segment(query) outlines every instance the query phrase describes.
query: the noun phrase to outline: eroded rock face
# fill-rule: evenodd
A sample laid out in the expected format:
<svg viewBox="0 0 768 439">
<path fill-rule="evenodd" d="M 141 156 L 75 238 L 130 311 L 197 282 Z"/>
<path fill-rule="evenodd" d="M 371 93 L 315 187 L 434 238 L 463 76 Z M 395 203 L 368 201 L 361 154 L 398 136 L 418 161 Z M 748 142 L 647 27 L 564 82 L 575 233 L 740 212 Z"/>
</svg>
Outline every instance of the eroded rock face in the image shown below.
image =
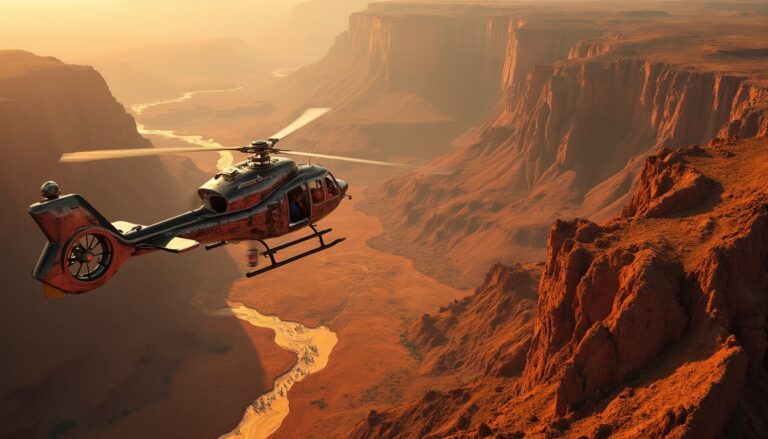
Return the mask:
<svg viewBox="0 0 768 439">
<path fill-rule="evenodd" d="M 649 246 L 645 248 L 615 249 L 610 254 L 593 257 L 579 247 L 558 259 L 572 261 L 568 256 L 575 251 L 576 259 L 592 260 L 582 276 L 578 276 L 579 270 L 571 272 L 572 293 L 563 295 L 558 289 L 559 282 L 542 279 L 542 297 L 552 295 L 561 299 L 551 308 L 542 300 L 539 310 L 539 317 L 530 356 L 540 361 L 531 361 L 526 371 L 527 385 L 532 387 L 565 369 L 559 380 L 555 413 L 562 415 L 586 400 L 604 395 L 629 373 L 642 367 L 655 358 L 663 349 L 679 339 L 688 324 L 683 308 L 677 301 L 682 289 L 683 274 L 682 265 L 665 250 Z"/>
<path fill-rule="evenodd" d="M 500 437 L 555 436 L 712 438 L 727 434 L 756 439 L 768 435 L 768 257 L 768 184 L 763 177 L 768 170 L 767 139 L 718 141 L 713 147 L 663 150 L 647 159 L 639 186 L 624 215 L 601 225 L 582 219 L 555 222 L 549 232 L 547 257 L 541 272 L 535 321 L 530 330 L 530 343 L 520 375 L 500 376 L 488 370 L 459 392 L 464 398 L 452 398 L 450 392 L 433 392 L 428 399 L 377 414 L 378 425 L 397 426 L 396 431 L 361 423 L 354 432 L 358 437 L 410 437 L 415 430 L 422 437 L 489 435 Z M 424 346 L 427 358 L 442 347 L 486 333 L 481 325 L 460 326 L 460 320 L 430 318 L 430 328 L 441 328 L 438 347 Z M 688 205 L 672 202 L 696 180 L 706 181 L 709 188 Z M 490 311 L 478 297 L 481 289 L 465 301 L 479 315 Z M 464 377 L 469 366 L 455 363 L 452 372 Z M 507 338 L 506 332 L 494 332 L 492 337 Z M 519 340 L 520 334 L 512 332 L 509 340 Z"/>
<path fill-rule="evenodd" d="M 682 66 L 655 44 L 627 43 L 616 35 L 634 35 L 635 29 L 622 28 L 618 22 L 603 22 L 598 11 L 569 32 L 540 19 L 538 10 L 512 12 L 506 37 L 495 22 L 486 34 L 498 46 L 506 44 L 504 61 L 483 62 L 477 71 L 487 73 L 500 64 L 503 73 L 496 111 L 455 142 L 457 147 L 437 160 L 438 165 L 457 170 L 451 177 L 417 174 L 392 180 L 379 191 L 382 199 L 398 207 L 384 212 L 385 226 L 402 241 L 414 241 L 420 246 L 437 247 L 467 273 L 478 278 L 493 261 L 522 261 L 540 259 L 545 255 L 547 226 L 559 216 L 580 216 L 604 220 L 620 212 L 634 192 L 646 156 L 659 148 L 708 143 L 711 138 L 731 136 L 752 137 L 768 134 L 768 93 L 763 84 L 746 75 L 733 74 L 729 69 L 712 69 L 706 54 L 698 54 L 693 44 L 687 48 L 696 67 Z M 680 175 L 679 184 L 658 206 L 650 206 L 649 215 L 666 215 L 666 210 L 694 204 L 708 186 L 694 175 Z M 489 43 L 475 53 L 486 53 L 497 49 Z M 420 77 L 411 64 L 408 78 Z M 493 85 L 499 84 L 495 76 L 490 76 Z M 472 42 L 484 41 L 478 36 Z"/>
<path fill-rule="evenodd" d="M 530 330 L 534 321 L 537 279 L 540 268 L 534 266 L 524 267 L 517 265 L 510 267 L 497 264 L 489 271 L 483 284 L 472 295 L 441 308 L 436 315 L 425 314 L 422 319 L 410 328 L 408 335 L 425 354 L 422 369 L 429 373 L 442 373 L 460 368 L 472 369 L 477 372 L 497 376 L 516 376 L 522 372 L 530 341 Z M 474 335 L 466 338 L 458 335 L 470 332 Z"/>
<path fill-rule="evenodd" d="M 656 154 L 649 157 L 640 176 L 639 188 L 629 203 L 622 211 L 621 215 L 625 217 L 637 216 L 642 217 L 655 217 L 667 215 L 699 205 L 710 193 L 713 188 L 712 182 L 695 169 L 687 165 L 684 156 L 704 153 L 702 149 L 694 146 L 689 148 L 682 152 L 675 152 L 665 149 Z"/>
<path fill-rule="evenodd" d="M 583 219 L 569 222 L 557 221 L 550 232 L 548 256 L 540 284 L 537 320 L 524 378 L 523 389 L 529 389 L 560 374 L 555 411 L 561 415 L 590 398 L 601 395 L 631 372 L 643 366 L 658 355 L 665 347 L 679 339 L 688 324 L 684 309 L 678 302 L 683 286 L 684 273 L 680 261 L 675 258 L 672 250 L 661 245 L 648 244 L 614 248 L 607 252 L 601 250 L 593 251 L 585 244 L 592 242 L 600 235 L 600 227 Z"/>
</svg>

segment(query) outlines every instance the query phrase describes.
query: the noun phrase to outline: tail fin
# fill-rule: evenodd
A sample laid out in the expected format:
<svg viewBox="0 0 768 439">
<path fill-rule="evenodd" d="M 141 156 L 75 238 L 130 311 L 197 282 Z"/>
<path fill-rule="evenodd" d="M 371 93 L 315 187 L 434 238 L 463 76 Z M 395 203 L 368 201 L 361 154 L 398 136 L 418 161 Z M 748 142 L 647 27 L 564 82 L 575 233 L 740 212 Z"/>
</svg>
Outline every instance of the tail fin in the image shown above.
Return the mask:
<svg viewBox="0 0 768 439">
<path fill-rule="evenodd" d="M 134 248 L 122 238 L 122 234 L 81 196 L 73 194 L 38 202 L 30 206 L 29 212 L 49 241 L 44 249 L 33 272 L 34 277 L 45 284 L 46 296 L 56 295 L 60 293 L 80 293 L 89 291 L 106 283 L 117 270 L 119 266 L 133 254 Z"/>
</svg>

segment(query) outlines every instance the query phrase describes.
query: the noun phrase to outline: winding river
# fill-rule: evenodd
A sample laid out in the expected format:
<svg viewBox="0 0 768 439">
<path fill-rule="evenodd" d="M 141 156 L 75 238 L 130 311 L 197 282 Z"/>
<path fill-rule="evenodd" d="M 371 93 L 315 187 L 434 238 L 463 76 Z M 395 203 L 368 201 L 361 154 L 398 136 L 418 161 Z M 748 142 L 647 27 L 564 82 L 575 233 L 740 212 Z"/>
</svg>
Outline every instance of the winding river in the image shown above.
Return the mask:
<svg viewBox="0 0 768 439">
<path fill-rule="evenodd" d="M 265 315 L 240 303 L 228 302 L 228 308 L 211 310 L 204 307 L 200 298 L 196 297 L 194 302 L 202 311 L 211 315 L 226 317 L 234 316 L 256 327 L 272 329 L 275 333 L 275 343 L 282 348 L 295 353 L 298 360 L 289 371 L 275 379 L 273 388 L 248 406 L 238 426 L 228 433 L 224 434 L 219 438 L 267 438 L 278 429 L 289 412 L 288 393 L 292 386 L 306 377 L 323 369 L 327 365 L 330 354 L 338 340 L 337 335 L 325 326 L 310 328 L 296 322 L 284 321 L 274 315 Z M 185 93 L 179 97 L 150 103 L 136 104 L 130 107 L 137 119 L 137 128 L 142 135 L 157 136 L 167 139 L 180 140 L 190 144 L 208 147 L 222 147 L 214 140 L 200 135 L 178 134 L 174 129 L 148 129 L 138 120 L 146 109 L 160 105 L 187 102 L 197 94 L 240 91 L 242 87 L 217 90 L 200 90 Z M 216 165 L 220 170 L 232 165 L 233 157 L 229 151 L 222 151 Z"/>
<path fill-rule="evenodd" d="M 212 148 L 220 148 L 224 146 L 212 139 L 199 135 L 184 135 L 178 134 L 174 129 L 149 129 L 137 120 L 136 126 L 139 133 L 143 135 L 154 136 L 158 136 L 165 139 L 180 140 L 190 144 L 195 145 Z M 146 109 L 158 106 L 163 105 L 187 102 L 197 95 L 204 94 L 220 93 L 240 91 L 242 86 L 225 89 L 220 89 L 198 90 L 184 93 L 178 97 L 147 103 L 134 104 L 129 107 L 138 119 Z M 223 170 L 232 165 L 234 161 L 232 153 L 228 151 L 218 151 L 219 159 L 217 162 L 217 169 Z"/>
</svg>

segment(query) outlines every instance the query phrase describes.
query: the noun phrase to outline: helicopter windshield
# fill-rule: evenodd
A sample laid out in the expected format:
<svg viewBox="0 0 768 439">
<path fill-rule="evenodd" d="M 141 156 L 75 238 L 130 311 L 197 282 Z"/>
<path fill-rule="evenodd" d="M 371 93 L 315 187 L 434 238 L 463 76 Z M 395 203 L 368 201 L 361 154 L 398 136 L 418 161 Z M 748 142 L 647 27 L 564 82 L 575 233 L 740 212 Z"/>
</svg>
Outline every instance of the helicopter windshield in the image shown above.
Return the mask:
<svg viewBox="0 0 768 439">
<path fill-rule="evenodd" d="M 334 177 L 333 176 L 329 174 L 329 175 L 325 177 L 325 182 L 327 189 L 329 198 L 334 198 L 340 194 L 337 184 Z"/>
<path fill-rule="evenodd" d="M 313 204 L 316 204 L 324 202 L 326 197 L 325 194 L 325 190 L 323 186 L 323 179 L 316 179 L 310 183 L 312 199 Z"/>
</svg>

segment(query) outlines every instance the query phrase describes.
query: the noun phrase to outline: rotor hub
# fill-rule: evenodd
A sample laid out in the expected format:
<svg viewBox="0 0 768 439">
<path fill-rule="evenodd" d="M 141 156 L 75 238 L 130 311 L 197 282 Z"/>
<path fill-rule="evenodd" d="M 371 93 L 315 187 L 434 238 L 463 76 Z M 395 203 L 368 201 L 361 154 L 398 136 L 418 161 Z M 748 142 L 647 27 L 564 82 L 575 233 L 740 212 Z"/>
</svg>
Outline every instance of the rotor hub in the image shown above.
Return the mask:
<svg viewBox="0 0 768 439">
<path fill-rule="evenodd" d="M 76 244 L 72 251 L 73 257 L 76 261 L 83 263 L 87 263 L 93 261 L 94 257 L 93 252 L 87 249 L 82 247 L 78 244 Z"/>
<path fill-rule="evenodd" d="M 279 151 L 272 146 L 277 142 L 271 139 L 269 140 L 258 140 L 254 141 L 247 147 L 245 152 L 251 153 L 249 160 L 252 165 L 259 167 L 265 167 L 271 165 L 271 153 L 275 153 Z"/>
</svg>

